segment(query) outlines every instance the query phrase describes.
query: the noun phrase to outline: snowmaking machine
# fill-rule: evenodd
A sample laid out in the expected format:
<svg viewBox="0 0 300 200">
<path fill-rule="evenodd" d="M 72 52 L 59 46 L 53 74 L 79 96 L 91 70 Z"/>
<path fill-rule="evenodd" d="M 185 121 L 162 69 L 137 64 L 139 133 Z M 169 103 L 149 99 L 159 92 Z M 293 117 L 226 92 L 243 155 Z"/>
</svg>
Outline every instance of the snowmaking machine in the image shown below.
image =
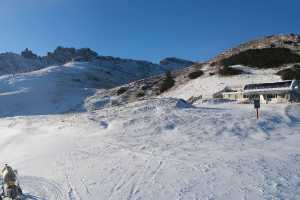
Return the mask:
<svg viewBox="0 0 300 200">
<path fill-rule="evenodd" d="M 0 200 L 22 200 L 23 198 L 22 199 L 23 196 L 21 188 L 19 184 L 18 177 L 18 173 L 17 171 L 12 169 L 11 167 L 6 164 L 4 168 L 1 172 L 1 177 L 0 179 L 2 187 L 2 191 L 0 196 Z"/>
</svg>

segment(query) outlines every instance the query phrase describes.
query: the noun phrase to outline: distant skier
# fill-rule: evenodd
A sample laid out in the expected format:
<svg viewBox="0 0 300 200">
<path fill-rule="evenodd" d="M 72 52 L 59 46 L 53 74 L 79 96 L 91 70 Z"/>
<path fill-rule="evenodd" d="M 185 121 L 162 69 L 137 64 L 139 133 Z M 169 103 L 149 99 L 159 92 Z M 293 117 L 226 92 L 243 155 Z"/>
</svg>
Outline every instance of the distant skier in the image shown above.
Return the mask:
<svg viewBox="0 0 300 200">
<path fill-rule="evenodd" d="M 17 181 L 17 176 L 16 171 L 13 170 L 12 167 L 6 164 L 5 164 L 4 168 L 1 170 L 1 174 L 3 181 L 2 189 L 3 191 L 1 196 L 7 196 L 12 198 L 10 199 L 18 199 L 17 197 L 21 195 L 22 195 L 22 191 Z M 0 197 L 0 200 L 3 198 L 1 197 Z"/>
</svg>

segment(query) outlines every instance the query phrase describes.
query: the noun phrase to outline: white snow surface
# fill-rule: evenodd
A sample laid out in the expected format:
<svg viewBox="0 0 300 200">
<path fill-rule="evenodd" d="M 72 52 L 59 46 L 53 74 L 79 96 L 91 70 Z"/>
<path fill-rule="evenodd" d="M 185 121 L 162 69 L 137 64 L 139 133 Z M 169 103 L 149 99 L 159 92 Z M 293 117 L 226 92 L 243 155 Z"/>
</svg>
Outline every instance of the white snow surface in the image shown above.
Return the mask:
<svg viewBox="0 0 300 200">
<path fill-rule="evenodd" d="M 130 199 L 180 199 L 184 200 L 197 199 L 216 199 L 220 200 L 237 199 L 300 199 L 300 147 L 300 108 L 300 104 L 282 105 L 266 105 L 262 107 L 261 117 L 258 121 L 251 105 L 228 104 L 193 107 L 181 100 L 169 98 L 158 98 L 132 103 L 125 106 L 111 108 L 85 113 L 73 113 L 56 115 L 30 116 L 19 116 L 0 119 L 0 155 L 2 163 L 8 163 L 19 170 L 20 180 L 22 186 L 28 199 L 64 199 L 111 200 Z"/>
</svg>

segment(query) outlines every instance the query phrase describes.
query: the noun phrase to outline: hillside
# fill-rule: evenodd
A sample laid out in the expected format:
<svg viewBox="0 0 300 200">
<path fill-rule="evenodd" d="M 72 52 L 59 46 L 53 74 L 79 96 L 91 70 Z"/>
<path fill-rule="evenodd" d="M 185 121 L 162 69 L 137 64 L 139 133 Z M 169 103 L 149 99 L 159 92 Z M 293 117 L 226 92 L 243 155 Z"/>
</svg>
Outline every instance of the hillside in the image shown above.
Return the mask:
<svg viewBox="0 0 300 200">
<path fill-rule="evenodd" d="M 136 80 L 155 75 L 164 72 L 161 68 L 155 65 L 141 65 L 133 61 L 129 61 L 115 64 L 110 61 L 78 62 L 74 62 L 59 66 L 54 66 L 45 68 L 31 72 L 12 75 L 0 76 L 0 116 L 30 115 L 35 114 L 48 114 L 69 112 L 73 110 L 86 110 L 82 107 L 83 101 L 97 90 L 110 88 Z"/>
<path fill-rule="evenodd" d="M 159 89 L 164 79 L 164 75 L 157 76 L 137 81 L 119 87 L 97 92 L 92 96 L 86 99 L 85 105 L 89 109 L 98 109 L 114 105 L 126 104 L 126 103 L 153 97 L 166 97 L 181 98 L 185 100 L 196 99 L 199 97 L 204 100 L 212 99 L 214 94 L 222 90 L 226 87 L 242 87 L 247 84 L 254 83 L 273 82 L 282 80 L 278 72 L 290 68 L 290 65 L 283 68 L 275 69 L 257 69 L 239 65 L 231 67 L 244 71 L 245 73 L 233 76 L 222 76 L 212 71 L 209 64 L 202 64 L 200 69 L 198 65 L 178 71 L 174 71 L 172 74 L 176 85 L 163 93 L 161 93 Z M 194 79 L 188 77 L 189 74 L 198 70 L 203 71 L 203 75 Z"/>
<path fill-rule="evenodd" d="M 116 95 L 119 88 L 113 89 L 104 93 L 97 94 L 95 98 L 92 98 L 93 104 L 95 104 L 97 97 L 101 98 L 105 95 L 113 96 L 114 102 L 131 102 L 141 98 L 146 98 L 155 96 L 170 97 L 179 97 L 187 100 L 200 97 L 207 99 L 212 98 L 213 94 L 222 90 L 226 87 L 241 87 L 246 84 L 255 83 L 279 81 L 286 78 L 284 77 L 295 78 L 298 76 L 298 71 L 294 66 L 298 66 L 300 56 L 298 55 L 300 51 L 300 36 L 294 34 L 280 35 L 269 36 L 261 39 L 250 41 L 228 50 L 214 58 L 204 63 L 195 63 L 189 67 L 172 71 L 172 75 L 175 81 L 175 85 L 167 91 L 162 94 L 159 92 L 159 88 L 164 78 L 164 75 L 149 78 L 125 85 L 126 91 L 120 95 Z M 227 73 L 220 73 L 221 69 Z M 195 78 L 190 75 L 196 74 Z M 226 66 L 225 70 L 222 65 Z"/>
<path fill-rule="evenodd" d="M 78 49 L 58 47 L 53 53 L 48 53 L 47 57 L 39 57 L 27 49 L 21 55 L 10 53 L 0 54 L 0 68 L 3 75 L 0 78 L 0 117 L 24 115 L 51 114 L 71 112 L 82 112 L 86 110 L 85 103 L 86 99 L 96 93 L 112 88 L 157 75 L 163 74 L 173 66 L 175 68 L 181 68 L 192 62 L 185 61 L 178 59 L 178 63 L 174 58 L 171 63 L 168 63 L 167 67 L 149 62 L 130 59 L 124 59 L 108 56 L 100 56 L 88 49 Z M 104 100 L 101 97 L 100 101 Z"/>
<path fill-rule="evenodd" d="M 184 68 L 182 66 L 188 67 L 193 65 L 197 63 L 183 59 L 181 59 L 174 57 L 169 57 L 167 58 L 166 58 L 162 60 L 161 60 L 159 64 L 165 68 L 166 69 L 171 71 L 172 70 L 176 70 Z"/>
<path fill-rule="evenodd" d="M 292 52 L 296 54 L 300 54 L 300 35 L 294 34 L 289 34 L 285 35 L 273 35 L 262 38 L 255 40 L 249 41 L 238 46 L 227 50 L 223 52 L 214 58 L 209 61 L 212 65 L 216 65 L 222 61 L 224 59 L 226 59 L 235 55 L 237 55 L 242 52 L 255 49 L 266 49 L 270 48 L 279 49 L 288 49 Z"/>
</svg>

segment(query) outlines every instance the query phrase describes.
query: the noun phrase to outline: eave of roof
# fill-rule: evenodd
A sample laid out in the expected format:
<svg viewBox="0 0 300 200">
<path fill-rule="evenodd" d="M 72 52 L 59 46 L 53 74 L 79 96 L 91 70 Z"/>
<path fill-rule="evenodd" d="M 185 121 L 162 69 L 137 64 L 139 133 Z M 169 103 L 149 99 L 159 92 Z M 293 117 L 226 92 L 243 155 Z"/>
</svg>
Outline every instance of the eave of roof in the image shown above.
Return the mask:
<svg viewBox="0 0 300 200">
<path fill-rule="evenodd" d="M 245 89 L 244 94 L 264 94 L 272 92 L 273 93 L 288 93 L 292 91 L 292 89 L 288 87 L 284 88 L 274 88 L 258 89 L 254 89 L 250 90 L 252 89 L 246 90 Z"/>
</svg>

